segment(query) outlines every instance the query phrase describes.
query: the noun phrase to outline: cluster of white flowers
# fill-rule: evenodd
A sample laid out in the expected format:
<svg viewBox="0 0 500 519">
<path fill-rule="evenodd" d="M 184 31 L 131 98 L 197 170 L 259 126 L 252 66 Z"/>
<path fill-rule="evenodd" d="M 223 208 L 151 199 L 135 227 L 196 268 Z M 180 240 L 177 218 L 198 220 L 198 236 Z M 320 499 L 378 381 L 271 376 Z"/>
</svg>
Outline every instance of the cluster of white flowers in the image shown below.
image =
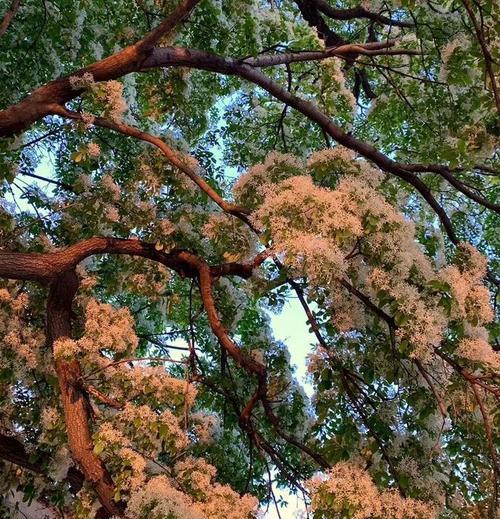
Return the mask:
<svg viewBox="0 0 500 519">
<path fill-rule="evenodd" d="M 350 108 L 353 113 L 356 108 L 356 99 L 351 90 L 346 84 L 346 78 L 342 70 L 343 61 L 339 58 L 329 58 L 322 61 L 321 66 L 324 70 L 323 79 L 323 89 L 327 91 L 330 90 L 335 94 L 335 103 L 337 103 L 343 98 Z"/>
<path fill-rule="evenodd" d="M 492 369 L 498 369 L 500 365 L 500 355 L 494 351 L 488 342 L 488 332 L 484 325 L 492 321 L 494 315 L 491 307 L 489 291 L 482 283 L 487 271 L 487 259 L 468 243 L 461 243 L 457 250 L 456 264 L 445 267 L 440 273 L 440 279 L 446 283 L 452 297 L 450 313 L 450 318 L 465 321 L 464 327 L 465 337 L 460 340 L 456 353 L 463 358 L 475 363 L 479 363 Z"/>
<path fill-rule="evenodd" d="M 473 327 L 487 323 L 492 317 L 488 291 L 482 282 L 486 270 L 486 259 L 471 246 L 463 244 L 459 248 L 460 264 L 447 266 L 440 271 L 416 241 L 414 226 L 386 200 L 379 189 L 384 176 L 364 161 L 356 159 L 350 150 L 338 146 L 333 149 L 315 153 L 305 165 L 290 156 L 273 153 L 261 164 L 250 169 L 235 185 L 234 192 L 238 199 L 252 201 L 257 206 L 252 215 L 253 223 L 261 229 L 275 252 L 281 256 L 291 275 L 298 277 L 307 276 L 312 291 L 321 291 L 332 310 L 334 324 L 340 332 L 363 329 L 372 316 L 361 301 L 343 284 L 346 280 L 394 319 L 398 328 L 396 335 L 404 351 L 422 359 L 428 359 L 444 337 L 450 320 L 457 319 L 468 321 Z M 317 186 L 313 179 L 335 174 L 338 178 L 334 189 Z M 443 297 L 452 298 L 451 311 L 447 310 Z M 448 286 L 448 294 L 442 295 L 442 288 Z M 488 365 L 495 364 L 490 354 Z M 480 347 L 476 343 L 476 357 Z"/>
<path fill-rule="evenodd" d="M 69 82 L 71 86 L 74 90 L 88 89 L 94 87 L 95 83 L 93 75 L 89 72 L 85 72 L 80 76 L 69 76 Z"/>
<path fill-rule="evenodd" d="M 70 359 L 76 357 L 81 350 L 76 340 L 66 337 L 55 340 L 53 344 L 53 354 L 56 359 Z"/>
<path fill-rule="evenodd" d="M 94 299 L 90 299 L 87 304 L 86 309 L 85 334 L 78 342 L 79 347 L 84 350 L 89 352 L 103 350 L 109 350 L 117 352 L 123 352 L 128 351 L 133 354 L 138 344 L 138 340 L 133 328 L 134 322 L 132 317 L 128 308 L 115 308 L 109 304 L 100 303 Z"/>
<path fill-rule="evenodd" d="M 323 189 L 314 185 L 311 176 L 295 176 L 276 185 L 270 185 L 260 188 L 266 202 L 252 215 L 258 227 L 268 227 L 273 238 L 273 247 L 276 252 L 285 254 L 286 262 L 300 275 L 305 273 L 317 284 L 325 283 L 329 284 L 334 277 L 340 277 L 344 274 L 346 265 L 341 247 L 342 243 L 347 240 L 351 241 L 362 233 L 362 221 L 351 210 L 352 202 L 343 191 Z"/>
<path fill-rule="evenodd" d="M 350 462 L 339 462 L 325 474 L 314 477 L 305 484 L 311 493 L 311 509 L 320 517 L 330 517 L 330 513 L 347 513 L 354 519 L 433 519 L 437 517 L 438 511 L 435 506 L 410 498 L 402 498 L 398 492 L 389 490 L 381 491 L 377 488 L 369 474 L 359 466 Z"/>
<path fill-rule="evenodd" d="M 127 109 L 127 105 L 125 100 L 123 97 L 123 84 L 118 81 L 112 80 L 104 83 L 104 90 L 106 97 L 108 115 L 114 122 L 121 122 L 123 115 Z"/>
<path fill-rule="evenodd" d="M 459 356 L 472 362 L 483 364 L 489 367 L 494 371 L 498 372 L 500 369 L 500 353 L 495 351 L 487 341 L 483 338 L 466 338 L 461 340 L 456 351 Z"/>
<path fill-rule="evenodd" d="M 53 345 L 53 354 L 56 359 L 67 359 L 74 358 L 80 354 L 89 356 L 94 360 L 101 358 L 100 362 L 109 362 L 109 360 L 99 356 L 101 351 L 115 352 L 119 353 L 128 352 L 132 355 L 138 344 L 138 340 L 133 328 L 134 323 L 128 308 L 115 309 L 112 305 L 100 303 L 93 299 L 89 299 L 86 308 L 85 335 L 76 341 L 68 337 L 58 338 Z"/>
<path fill-rule="evenodd" d="M 183 519 L 207 519 L 192 500 L 185 494 L 175 488 L 170 480 L 165 475 L 160 475 L 149 480 L 143 487 L 132 493 L 127 505 L 127 514 L 136 519 L 158 519 L 162 518 Z"/>
<path fill-rule="evenodd" d="M 67 446 L 63 445 L 58 449 L 52 457 L 48 468 L 48 472 L 50 476 L 54 481 L 59 482 L 63 481 L 66 477 L 69 469 L 73 463 L 71 455 L 69 450 Z"/>
<path fill-rule="evenodd" d="M 111 200 L 116 201 L 120 200 L 121 191 L 120 187 L 116 183 L 113 178 L 110 174 L 105 174 L 101 179 L 101 184 L 104 189 L 111 198 Z"/>
<path fill-rule="evenodd" d="M 248 259 L 254 254 L 256 247 L 256 239 L 254 234 L 239 220 L 232 216 L 225 213 L 211 213 L 207 222 L 203 227 L 203 234 L 210 240 L 210 244 L 222 252 L 223 257 L 228 261 L 239 261 Z"/>
<path fill-rule="evenodd" d="M 158 519 L 166 517 L 173 519 L 218 519 L 222 517 L 226 519 L 249 519 L 255 516 L 258 503 L 257 499 L 248 495 L 241 496 L 226 485 L 222 485 L 211 482 L 216 474 L 216 469 L 204 460 L 189 457 L 175 465 L 175 480 L 170 479 L 164 475 L 153 477 L 144 485 L 132 493 L 128 502 L 127 514 L 136 519 Z M 187 494 L 176 489 L 176 481 L 181 482 L 181 488 L 189 490 L 196 498 L 194 499 Z"/>
<path fill-rule="evenodd" d="M 50 430 L 56 427 L 60 421 L 61 417 L 61 413 L 55 408 L 50 406 L 47 406 L 43 408 L 41 415 L 41 420 L 42 426 L 44 430 Z"/>
<path fill-rule="evenodd" d="M 340 145 L 338 145 L 332 148 L 326 148 L 311 154 L 307 161 L 307 167 L 309 170 L 324 169 L 330 174 L 335 171 L 335 166 L 337 166 L 338 173 L 343 174 L 346 172 L 346 168 L 352 167 L 354 171 L 358 171 L 360 167 L 359 163 L 354 162 L 355 156 L 353 151 Z"/>
<path fill-rule="evenodd" d="M 216 285 L 221 291 L 233 309 L 231 316 L 227 318 L 232 327 L 234 327 L 239 323 L 243 316 L 248 302 L 248 295 L 232 281 L 225 277 L 222 277 L 217 280 Z M 226 257 L 227 262 L 235 259 Z"/>
<path fill-rule="evenodd" d="M 124 364 L 119 364 L 103 371 L 104 375 L 108 378 L 111 383 L 111 390 L 114 397 L 120 399 L 127 397 L 127 393 L 121 389 L 123 386 L 127 388 L 128 394 L 137 394 L 146 393 L 150 401 L 169 405 L 175 408 L 184 408 L 185 406 L 189 409 L 193 406 L 197 392 L 196 387 L 192 384 L 186 384 L 185 380 L 180 379 L 170 376 L 163 366 L 148 366 L 137 364 L 133 367 L 128 366 Z"/>
<path fill-rule="evenodd" d="M 460 265 L 450 265 L 442 269 L 440 273 L 440 279 L 447 283 L 453 296 L 453 300 L 451 310 L 451 317 L 458 319 L 467 320 L 475 325 L 487 323 L 493 319 L 493 313 L 490 303 L 490 299 L 488 289 L 481 283 L 486 274 L 487 264 L 486 258 L 477 251 L 474 247 L 469 244 L 464 243 L 459 246 L 457 257 L 457 261 Z"/>
<path fill-rule="evenodd" d="M 82 173 L 78 175 L 74 184 L 74 187 L 85 192 L 89 192 L 93 186 L 93 182 L 90 176 Z"/>
<path fill-rule="evenodd" d="M 186 433 L 180 426 L 179 419 L 168 409 L 161 412 L 161 414 L 156 413 L 149 405 L 142 405 L 138 406 L 127 403 L 123 409 L 117 416 L 119 422 L 123 423 L 124 429 L 131 438 L 153 452 L 158 452 L 161 448 L 161 441 L 165 442 L 166 447 L 173 452 L 183 451 L 188 446 L 188 438 Z"/>
<path fill-rule="evenodd" d="M 15 295 L 5 288 L 0 289 L 0 338 L 6 348 L 0 356 L 0 369 L 8 367 L 14 371 L 19 379 L 24 379 L 26 369 L 34 369 L 39 364 L 40 356 L 42 353 L 41 348 L 44 343 L 44 335 L 42 331 L 30 325 L 25 316 L 29 298 L 25 292 L 19 292 Z"/>
<path fill-rule="evenodd" d="M 385 309 L 392 309 L 395 314 L 398 327 L 397 335 L 400 339 L 408 341 L 413 347 L 412 354 L 417 357 L 426 358 L 430 353 L 429 345 L 438 346 L 443 336 L 447 321 L 443 311 L 438 305 L 437 301 L 423 297 L 417 287 L 405 281 L 390 275 L 385 271 L 375 267 L 371 272 L 369 278 L 374 293 L 389 295 L 387 303 L 379 303 Z"/>
<path fill-rule="evenodd" d="M 247 519 L 254 516 L 258 503 L 256 498 L 247 494 L 241 496 L 228 486 L 219 484 L 214 481 L 217 473 L 216 469 L 201 458 L 188 457 L 175 464 L 174 470 L 176 478 L 184 488 L 190 488 L 197 497 L 197 506 L 206 519 L 218 519 L 222 517 L 229 519 Z"/>
<path fill-rule="evenodd" d="M 123 95 L 123 85 L 120 81 L 113 80 L 101 83 L 97 83 L 94 78 L 92 73 L 88 72 L 84 72 L 81 76 L 70 76 L 68 80 L 73 90 L 87 90 L 92 93 L 100 94 L 96 98 L 103 97 L 105 101 L 105 110 L 110 119 L 118 123 L 122 121 L 124 113 L 126 112 L 128 107 Z M 86 120 L 81 116 L 87 128 L 94 122 L 94 116 L 85 113 Z"/>
<path fill-rule="evenodd" d="M 262 187 L 296 175 L 300 175 L 304 171 L 305 165 L 301 159 L 291 154 L 284 154 L 272 151 L 268 154 L 262 164 L 258 164 L 249 169 L 247 172 L 239 177 L 233 188 L 233 192 L 236 200 L 246 207 L 252 208 L 263 201 Z"/>
<path fill-rule="evenodd" d="M 441 50 L 441 57 L 443 64 L 440 70 L 439 75 L 439 80 L 445 82 L 448 76 L 448 71 L 447 66 L 450 59 L 457 50 L 466 51 L 470 45 L 470 41 L 464 33 L 459 33 L 456 37 L 448 42 Z"/>
<path fill-rule="evenodd" d="M 84 129 L 88 129 L 94 124 L 95 118 L 95 116 L 86 112 L 82 112 L 81 115 L 81 119 L 84 125 Z"/>
<path fill-rule="evenodd" d="M 94 142 L 92 142 L 87 145 L 87 151 L 90 157 L 99 157 L 101 152 L 101 150 L 99 144 Z"/>
</svg>

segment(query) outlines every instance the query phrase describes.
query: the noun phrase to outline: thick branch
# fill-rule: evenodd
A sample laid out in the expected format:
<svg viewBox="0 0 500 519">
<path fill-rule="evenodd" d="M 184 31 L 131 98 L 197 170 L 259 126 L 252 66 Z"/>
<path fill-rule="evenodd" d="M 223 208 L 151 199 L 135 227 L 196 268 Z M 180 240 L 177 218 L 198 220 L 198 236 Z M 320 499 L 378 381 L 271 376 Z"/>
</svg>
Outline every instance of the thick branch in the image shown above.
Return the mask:
<svg viewBox="0 0 500 519">
<path fill-rule="evenodd" d="M 386 25 L 404 27 L 414 27 L 414 23 L 390 18 L 383 15 L 366 9 L 361 5 L 351 8 L 341 9 L 337 9 L 332 6 L 325 0 L 312 0 L 312 1 L 322 13 L 332 19 L 339 20 L 368 19 L 381 24 Z"/>
<path fill-rule="evenodd" d="M 77 71 L 73 75 L 80 76 L 86 73 L 90 73 L 96 82 L 107 81 L 118 78 L 140 69 L 140 64 L 151 51 L 152 46 L 162 37 L 177 26 L 200 0 L 182 0 L 179 6 L 155 29 L 138 42 L 106 58 Z M 69 81 L 69 75 L 52 81 L 37 89 L 18 104 L 11 106 L 4 110 L 0 111 L 0 137 L 10 136 L 26 129 L 34 123 L 49 114 L 48 107 L 51 103 L 62 104 L 81 94 L 81 90 L 74 90 Z"/>
<path fill-rule="evenodd" d="M 323 18 L 316 4 L 310 0 L 295 0 L 303 18 L 309 25 L 317 30 L 318 36 L 320 38 L 324 41 L 326 47 L 331 47 L 345 44 L 346 42 L 343 38 L 332 30 L 330 28 Z"/>
<path fill-rule="evenodd" d="M 463 183 L 455 176 L 450 168 L 442 165 L 409 164 L 405 167 L 410 171 L 415 172 L 429 172 L 438 174 L 448 181 L 451 185 L 461 192 L 467 197 L 474 201 L 495 212 L 500 213 L 500 206 L 480 195 Z"/>
<path fill-rule="evenodd" d="M 94 237 L 77 243 L 66 248 L 55 252 L 38 253 L 13 252 L 0 250 L 0 277 L 10 279 L 37 281 L 49 283 L 55 281 L 59 275 L 75 268 L 77 264 L 87 257 L 98 254 L 112 254 L 144 257 L 160 263 L 186 277 L 195 277 L 198 272 L 198 264 L 199 258 L 195 254 L 181 250 L 174 250 L 167 253 L 156 249 L 155 245 L 132 239 L 122 239 L 102 237 Z M 248 263 L 241 263 L 231 262 L 211 267 L 207 266 L 214 277 L 234 275 L 244 278 L 249 278 L 255 268 L 259 266 L 267 257 L 267 253 L 261 253 Z"/>
<path fill-rule="evenodd" d="M 144 38 L 142 40 L 138 45 L 141 50 L 147 52 L 157 44 L 160 39 L 171 32 L 177 26 L 186 19 L 194 8 L 201 0 L 182 0 L 176 9 L 159 25 Z"/>
<path fill-rule="evenodd" d="M 179 251 L 168 253 L 156 250 L 154 245 L 145 243 L 138 240 L 127 240 L 99 237 L 95 237 L 77 243 L 59 251 L 47 253 L 31 253 L 0 251 L 0 277 L 14 279 L 47 282 L 55 281 L 58 275 L 73 269 L 80 262 L 91 255 L 109 253 L 144 257 L 153 259 L 182 272 L 183 263 L 177 259 L 183 253 Z"/>
<path fill-rule="evenodd" d="M 220 343 L 237 364 L 248 372 L 256 375 L 260 378 L 265 377 L 265 366 L 264 366 L 247 355 L 237 347 L 235 343 L 230 339 L 218 315 L 212 291 L 212 276 L 209 266 L 200 258 L 193 258 L 192 266 L 197 268 L 200 284 L 200 292 L 202 299 L 209 321 L 212 330 Z"/>
<path fill-rule="evenodd" d="M 415 49 L 393 48 L 397 43 L 396 39 L 382 42 L 372 42 L 361 44 L 345 44 L 320 51 L 306 51 L 264 55 L 244 59 L 243 63 L 256 67 L 266 67 L 296 62 L 313 61 L 318 61 L 334 57 L 341 57 L 355 59 L 360 55 L 374 56 L 385 55 L 421 55 L 420 51 Z"/>
<path fill-rule="evenodd" d="M 0 458 L 38 474 L 43 472 L 41 467 L 39 464 L 31 462 L 29 454 L 25 450 L 23 444 L 13 437 L 2 434 L 0 434 Z"/>
<path fill-rule="evenodd" d="M 4 15 L 2 20 L 0 24 L 0 37 L 4 35 L 11 23 L 13 18 L 15 15 L 20 5 L 20 0 L 12 0 L 10 7 Z"/>
<path fill-rule="evenodd" d="M 57 359 L 55 364 L 64 412 L 69 447 L 73 458 L 81 469 L 87 481 L 93 486 L 104 509 L 112 516 L 122 516 L 122 510 L 114 501 L 115 488 L 111 477 L 100 458 L 93 451 L 93 443 L 89 426 L 90 418 L 88 402 L 79 385 L 79 381 L 82 375 L 80 365 L 77 360 L 69 360 Z M 47 339 L 50 346 L 57 340 L 71 337 L 71 322 L 72 302 L 78 287 L 78 279 L 74 271 L 67 271 L 55 280 L 51 286 L 47 303 Z"/>
</svg>

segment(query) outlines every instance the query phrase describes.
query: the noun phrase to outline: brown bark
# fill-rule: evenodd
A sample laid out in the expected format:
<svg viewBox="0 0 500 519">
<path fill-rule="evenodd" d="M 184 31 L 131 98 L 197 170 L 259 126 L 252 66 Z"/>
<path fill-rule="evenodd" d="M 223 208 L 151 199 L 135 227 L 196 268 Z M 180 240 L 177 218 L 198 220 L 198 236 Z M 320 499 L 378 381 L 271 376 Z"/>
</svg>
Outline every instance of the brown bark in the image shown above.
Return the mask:
<svg viewBox="0 0 500 519">
<path fill-rule="evenodd" d="M 256 361 L 240 350 L 228 335 L 219 317 L 213 296 L 212 289 L 212 277 L 209 266 L 200 258 L 196 258 L 192 265 L 198 270 L 198 275 L 200 283 L 200 292 L 204 307 L 212 330 L 219 342 L 237 364 L 248 372 L 256 375 L 260 379 L 265 378 L 265 366 Z"/>
<path fill-rule="evenodd" d="M 66 425 L 69 447 L 73 458 L 82 471 L 86 479 L 95 490 L 102 505 L 110 515 L 123 516 L 123 510 L 113 499 L 115 490 L 113 482 L 101 459 L 94 454 L 91 433 L 89 425 L 90 419 L 88 402 L 85 395 L 80 388 L 78 382 L 82 374 L 78 361 L 74 360 L 70 361 L 59 359 L 55 362 Z M 71 323 L 72 302 L 78 287 L 78 279 L 74 271 L 66 271 L 54 280 L 51 285 L 47 305 L 47 338 L 49 345 L 53 346 L 54 342 L 60 339 L 70 338 L 72 334 Z"/>
<path fill-rule="evenodd" d="M 200 0 L 182 0 L 178 7 L 155 29 L 138 42 L 122 50 L 115 54 L 77 71 L 73 75 L 80 76 L 86 73 L 92 74 L 96 82 L 107 81 L 121 77 L 129 73 L 140 69 L 140 63 L 149 53 L 152 47 L 160 38 L 174 29 L 191 11 Z M 70 86 L 69 75 L 52 81 L 37 89 L 18 104 L 11 106 L 4 110 L 0 111 L 0 137 L 9 136 L 24 130 L 50 113 L 50 108 L 51 103 L 63 104 L 81 94 L 81 90 L 75 90 Z"/>
<path fill-rule="evenodd" d="M 198 272 L 197 263 L 199 259 L 196 254 L 181 250 L 173 250 L 169 252 L 164 252 L 156 249 L 155 245 L 132 239 L 122 239 L 102 237 L 94 237 L 77 243 L 61 250 L 45 253 L 36 253 L 14 252 L 0 250 L 0 278 L 37 281 L 48 283 L 56 281 L 58 276 L 75 268 L 77 264 L 87 257 L 98 254 L 113 254 L 143 257 L 160 263 L 186 277 L 195 277 Z M 261 253 L 256 256 L 253 261 L 246 263 L 231 262 L 209 267 L 211 276 L 234 275 L 244 278 L 250 277 L 254 269 L 260 265 L 267 257 L 268 253 Z"/>
<path fill-rule="evenodd" d="M 368 19 L 380 24 L 403 27 L 414 27 L 414 23 L 390 18 L 378 13 L 366 9 L 361 5 L 352 8 L 340 9 L 334 8 L 330 3 L 325 0 L 311 0 L 322 13 L 334 20 Z"/>
<path fill-rule="evenodd" d="M 42 469 L 39 464 L 31 462 L 28 454 L 25 450 L 23 445 L 16 438 L 2 434 L 0 434 L 0 458 L 36 473 L 43 473 Z"/>
<path fill-rule="evenodd" d="M 74 268 L 80 261 L 92 255 L 107 253 L 146 257 L 160 262 L 183 273 L 185 264 L 179 259 L 182 255 L 182 251 L 175 251 L 171 253 L 166 253 L 156 250 L 154 245 L 145 243 L 138 240 L 127 240 L 99 237 L 95 237 L 77 243 L 62 250 L 48 253 L 24 253 L 0 251 L 0 277 L 23 280 L 30 280 L 50 282 L 55 280 L 57 276 Z"/>
<path fill-rule="evenodd" d="M 20 0 L 12 0 L 11 5 L 7 12 L 4 15 L 2 20 L 0 24 L 0 37 L 4 35 L 9 27 L 11 23 L 13 18 L 18 10 L 20 5 Z"/>
</svg>

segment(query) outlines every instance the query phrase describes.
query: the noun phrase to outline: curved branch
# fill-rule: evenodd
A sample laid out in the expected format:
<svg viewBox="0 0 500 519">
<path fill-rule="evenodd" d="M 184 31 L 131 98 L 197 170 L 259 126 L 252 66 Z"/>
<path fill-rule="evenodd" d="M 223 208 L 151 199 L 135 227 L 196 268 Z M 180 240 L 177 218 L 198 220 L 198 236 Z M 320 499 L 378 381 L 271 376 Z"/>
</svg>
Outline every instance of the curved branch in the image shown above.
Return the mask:
<svg viewBox="0 0 500 519">
<path fill-rule="evenodd" d="M 415 49 L 393 48 L 397 43 L 397 40 L 390 40 L 382 42 L 370 42 L 362 44 L 345 44 L 320 51 L 305 51 L 263 55 L 244 59 L 242 63 L 261 68 L 297 62 L 312 61 L 318 61 L 334 57 L 342 57 L 351 59 L 355 59 L 360 55 L 374 56 L 397 55 L 421 55 L 420 51 Z"/>
<path fill-rule="evenodd" d="M 103 237 L 93 237 L 79 242 L 64 249 L 46 253 L 15 252 L 0 250 L 0 278 L 34 281 L 49 283 L 56 281 L 58 276 L 75 268 L 78 263 L 90 256 L 98 254 L 110 254 L 136 256 L 143 257 L 160 263 L 186 277 L 194 277 L 198 275 L 199 267 L 201 260 L 197 255 L 183 250 L 175 249 L 169 252 L 158 251 L 155 245 L 135 239 L 123 239 Z M 231 262 L 213 266 L 206 265 L 211 276 L 217 277 L 231 275 L 247 278 L 251 277 L 253 271 L 269 256 L 264 252 L 259 254 L 251 261 L 247 263 L 241 263 Z"/>
<path fill-rule="evenodd" d="M 399 20 L 390 18 L 378 13 L 366 9 L 361 5 L 352 8 L 340 9 L 335 8 L 329 4 L 326 0 L 312 0 L 320 11 L 331 19 L 338 20 L 369 19 L 380 24 L 401 27 L 414 27 L 414 23 L 407 21 Z"/>
<path fill-rule="evenodd" d="M 116 131 L 120 133 L 149 143 L 155 146 L 160 150 L 170 163 L 180 170 L 187 176 L 218 205 L 227 213 L 237 216 L 249 225 L 251 225 L 246 215 L 250 213 L 247 209 L 230 203 L 226 201 L 196 172 L 195 168 L 190 165 L 190 157 L 184 156 L 170 147 L 161 139 L 150 134 L 123 123 L 116 122 L 100 117 L 95 117 L 92 123 L 98 126 Z M 82 120 L 82 116 L 80 113 L 67 110 L 62 106 L 56 105 L 52 107 L 52 113 L 75 120 Z"/>
<path fill-rule="evenodd" d="M 472 200 L 495 212 L 500 213 L 500 206 L 480 195 L 456 178 L 450 168 L 440 165 L 411 164 L 406 166 L 407 170 L 415 172 L 429 172 L 438 174 L 444 178 L 454 187 L 459 191 Z"/>
<path fill-rule="evenodd" d="M 160 25 L 141 40 L 108 57 L 94 63 L 77 71 L 73 75 L 91 74 L 96 82 L 107 81 L 118 78 L 140 69 L 140 64 L 150 53 L 154 44 L 163 36 L 174 29 L 191 11 L 200 0 L 182 0 L 178 6 Z M 51 103 L 63 104 L 81 94 L 82 90 L 74 90 L 69 81 L 70 76 L 64 76 L 48 83 L 36 90 L 19 103 L 0 111 L 0 137 L 6 137 L 20 132 L 26 129 L 38 120 L 48 115 L 47 106 Z"/>
<path fill-rule="evenodd" d="M 201 0 L 182 0 L 176 9 L 162 22 L 138 43 L 138 48 L 144 52 L 148 51 L 156 45 L 161 38 L 169 33 L 177 26 L 186 19 L 194 8 Z"/>
<path fill-rule="evenodd" d="M 486 43 L 482 29 L 477 20 L 472 7 L 470 0 L 462 0 L 462 2 L 472 23 L 484 58 L 486 71 L 490 79 L 497 110 L 500 114 L 500 93 L 497 85 L 495 72 L 493 66 L 493 59 Z"/>
</svg>

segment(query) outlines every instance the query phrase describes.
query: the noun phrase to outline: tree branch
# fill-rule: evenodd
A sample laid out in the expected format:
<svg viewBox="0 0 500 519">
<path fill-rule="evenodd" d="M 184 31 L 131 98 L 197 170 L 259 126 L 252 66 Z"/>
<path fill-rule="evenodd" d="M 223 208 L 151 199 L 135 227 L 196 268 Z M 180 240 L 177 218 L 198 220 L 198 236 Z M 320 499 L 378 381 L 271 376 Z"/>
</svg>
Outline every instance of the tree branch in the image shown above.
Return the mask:
<svg viewBox="0 0 500 519">
<path fill-rule="evenodd" d="M 0 24 L 0 38 L 4 35 L 8 29 L 11 23 L 13 18 L 18 10 L 20 5 L 20 0 L 12 0 L 11 4 L 9 8 L 4 15 L 2 20 Z"/>
<path fill-rule="evenodd" d="M 399 20 L 390 18 L 378 13 L 366 9 L 361 5 L 352 8 L 340 9 L 335 8 L 329 4 L 326 0 L 311 0 L 323 14 L 334 20 L 369 19 L 380 24 L 401 27 L 414 27 L 413 22 Z"/>
<path fill-rule="evenodd" d="M 462 0 L 462 2 L 472 23 L 484 58 L 486 70 L 491 82 L 491 86 L 493 91 L 497 110 L 500 114 L 500 93 L 496 81 L 496 76 L 493 67 L 493 59 L 486 43 L 483 32 L 475 16 L 470 0 Z"/>
<path fill-rule="evenodd" d="M 139 42 L 138 46 L 143 52 L 147 52 L 155 46 L 161 38 L 169 33 L 178 25 L 186 19 L 194 8 L 201 0 L 182 0 L 176 9 L 162 22 L 145 37 Z"/>
<path fill-rule="evenodd" d="M 32 472 L 42 475 L 45 474 L 45 460 L 43 463 L 30 461 L 30 454 L 27 452 L 22 443 L 12 436 L 8 436 L 0 433 L 0 458 Z M 70 484 L 72 492 L 77 493 L 83 485 L 84 477 L 82 473 L 74 467 L 69 467 L 65 480 Z"/>
<path fill-rule="evenodd" d="M 78 263 L 90 256 L 98 254 L 111 254 L 135 256 L 143 257 L 160 263 L 186 277 L 194 277 L 198 275 L 198 269 L 201 259 L 195 254 L 182 250 L 175 249 L 167 253 L 157 249 L 153 244 L 134 239 L 124 239 L 101 237 L 94 237 L 79 242 L 64 249 L 53 252 L 43 253 L 15 252 L 0 250 L 0 278 L 37 281 L 44 283 L 48 283 L 56 281 L 59 275 L 75 268 Z M 231 275 L 248 278 L 252 275 L 253 270 L 261 264 L 267 257 L 267 253 L 261 253 L 248 263 L 229 262 L 211 267 L 207 265 L 211 275 L 215 277 Z"/>
<path fill-rule="evenodd" d="M 305 51 L 276 54 L 268 54 L 244 59 L 241 62 L 252 66 L 261 68 L 283 64 L 308 61 L 319 61 L 333 57 L 341 57 L 355 59 L 360 55 L 372 56 L 397 55 L 421 55 L 420 51 L 415 49 L 393 48 L 397 43 L 397 40 L 389 40 L 382 42 L 372 42 L 356 44 L 345 44 L 335 47 L 328 48 L 322 51 Z"/>
<path fill-rule="evenodd" d="M 226 201 L 197 173 L 192 163 L 192 159 L 174 150 L 159 138 L 128 125 L 100 117 L 95 117 L 93 123 L 98 126 L 110 129 L 120 133 L 149 143 L 155 146 L 161 151 L 168 161 L 187 176 L 220 207 L 226 212 L 236 216 L 249 225 L 251 225 L 247 217 L 250 211 L 240 206 L 237 206 Z M 52 109 L 53 113 L 68 118 L 75 120 L 82 120 L 82 116 L 80 113 L 67 110 L 62 106 L 55 105 Z"/>
<path fill-rule="evenodd" d="M 86 479 L 94 488 L 103 507 L 110 516 L 123 516 L 123 508 L 114 501 L 115 486 L 110 475 L 100 458 L 93 451 L 94 447 L 89 426 L 90 418 L 88 402 L 79 385 L 79 381 L 82 375 L 79 362 L 75 360 L 56 359 L 55 364 L 64 412 L 69 447 L 73 458 L 81 469 Z M 78 279 L 74 271 L 66 271 L 57 278 L 51 285 L 47 305 L 47 340 L 50 347 L 59 339 L 70 338 L 72 334 L 71 323 L 72 302 L 78 287 Z"/>
</svg>

